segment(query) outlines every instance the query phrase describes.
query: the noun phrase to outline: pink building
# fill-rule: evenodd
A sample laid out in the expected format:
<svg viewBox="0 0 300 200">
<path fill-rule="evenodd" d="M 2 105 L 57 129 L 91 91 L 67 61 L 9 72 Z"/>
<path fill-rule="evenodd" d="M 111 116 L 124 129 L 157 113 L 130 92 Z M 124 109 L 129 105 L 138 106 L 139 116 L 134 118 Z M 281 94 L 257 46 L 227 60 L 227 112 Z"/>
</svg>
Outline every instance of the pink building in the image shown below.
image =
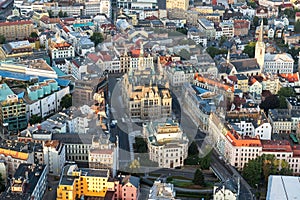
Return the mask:
<svg viewBox="0 0 300 200">
<path fill-rule="evenodd" d="M 139 196 L 139 189 L 140 191 L 139 184 L 139 178 L 137 177 L 132 176 L 128 175 L 129 176 L 121 176 L 117 177 L 117 180 L 114 180 L 115 184 L 115 188 L 114 194 L 112 198 L 112 200 L 137 200 Z"/>
</svg>

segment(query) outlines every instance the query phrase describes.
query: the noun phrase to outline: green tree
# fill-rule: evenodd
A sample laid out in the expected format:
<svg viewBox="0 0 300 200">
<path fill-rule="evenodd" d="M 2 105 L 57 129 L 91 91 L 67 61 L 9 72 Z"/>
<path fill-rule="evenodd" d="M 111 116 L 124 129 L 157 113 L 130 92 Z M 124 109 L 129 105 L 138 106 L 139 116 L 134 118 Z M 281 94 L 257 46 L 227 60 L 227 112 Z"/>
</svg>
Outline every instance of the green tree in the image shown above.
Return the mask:
<svg viewBox="0 0 300 200">
<path fill-rule="evenodd" d="M 259 26 L 259 18 L 256 16 L 254 16 L 253 19 L 253 24 L 255 27 Z"/>
<path fill-rule="evenodd" d="M 270 109 L 274 109 L 279 107 L 280 105 L 279 99 L 278 97 L 274 95 L 269 95 L 271 96 L 266 97 L 264 101 L 260 104 L 260 108 L 264 110 L 266 114 L 267 113 L 268 113 L 269 108 Z"/>
<path fill-rule="evenodd" d="M 47 10 L 49 17 L 52 18 L 54 17 L 53 11 L 51 10 Z"/>
<path fill-rule="evenodd" d="M 278 91 L 277 95 L 278 93 L 279 99 L 279 108 L 281 109 L 285 109 L 287 108 L 287 104 L 286 99 L 288 97 L 293 97 L 295 96 L 295 92 L 294 92 L 293 88 L 287 87 L 283 87 Z"/>
<path fill-rule="evenodd" d="M 188 32 L 186 28 L 176 28 L 176 32 L 177 31 L 185 35 L 187 35 L 187 31 Z"/>
<path fill-rule="evenodd" d="M 185 49 L 181 49 L 179 53 L 177 54 L 184 60 L 189 60 L 191 56 L 190 52 Z"/>
<path fill-rule="evenodd" d="M 6 40 L 6 38 L 2 35 L 0 35 L 0 44 L 4 44 Z"/>
<path fill-rule="evenodd" d="M 192 156 L 197 155 L 198 157 L 199 153 L 198 147 L 195 141 L 193 141 L 190 145 L 188 149 L 188 156 Z"/>
<path fill-rule="evenodd" d="M 293 88 L 289 87 L 282 87 L 278 92 L 277 94 L 280 96 L 287 97 L 294 97 L 295 95 L 295 90 L 294 92 Z"/>
<path fill-rule="evenodd" d="M 295 17 L 295 13 L 299 10 L 293 9 L 286 9 L 285 8 L 284 13 L 289 19 L 294 19 Z"/>
<path fill-rule="evenodd" d="M 61 100 L 60 105 L 61 108 L 68 108 L 72 106 L 72 96 L 69 94 L 65 95 Z"/>
<path fill-rule="evenodd" d="M 227 39 L 224 35 L 222 36 L 221 37 L 219 42 L 219 46 L 222 46 L 227 40 Z"/>
<path fill-rule="evenodd" d="M 90 38 L 95 44 L 96 47 L 99 43 L 102 43 L 104 39 L 103 35 L 99 32 L 94 32 L 92 36 Z"/>
<path fill-rule="evenodd" d="M 43 122 L 42 121 L 42 117 L 37 115 L 32 115 L 29 120 L 30 125 L 31 124 L 35 124 Z"/>
<path fill-rule="evenodd" d="M 68 17 L 68 13 L 66 12 L 64 12 L 63 15 L 63 17 Z"/>
<path fill-rule="evenodd" d="M 255 8 L 259 7 L 258 6 L 254 0 L 249 0 L 251 1 L 247 1 L 247 5 L 250 6 L 255 9 Z"/>
<path fill-rule="evenodd" d="M 140 169 L 139 171 L 140 167 L 140 162 L 139 161 L 135 159 L 136 160 L 134 160 L 130 163 L 129 168 L 131 173 L 139 173 Z"/>
<path fill-rule="evenodd" d="M 197 185 L 204 186 L 205 185 L 204 176 L 201 170 L 199 169 L 198 168 L 195 172 L 193 182 L 196 186 Z"/>
<path fill-rule="evenodd" d="M 269 175 L 284 175 L 291 174 L 291 170 L 289 168 L 288 163 L 285 162 L 280 160 L 276 159 L 275 155 L 269 154 L 268 155 L 264 154 L 260 156 L 255 159 L 248 161 L 245 165 L 242 171 L 242 175 L 248 182 L 254 188 L 256 184 L 264 183 L 266 186 L 268 179 Z"/>
<path fill-rule="evenodd" d="M 243 53 L 244 53 L 248 54 L 250 58 L 254 58 L 255 54 L 255 48 L 256 42 L 250 42 L 250 43 L 246 45 L 243 51 Z"/>
<path fill-rule="evenodd" d="M 214 59 L 215 56 L 221 54 L 227 54 L 228 51 L 225 49 L 220 49 L 213 47 L 208 47 L 206 50 L 209 55 Z"/>
<path fill-rule="evenodd" d="M 288 50 L 289 55 L 290 53 L 291 55 L 295 61 L 299 60 L 297 59 L 299 54 L 299 49 L 295 49 L 295 47 L 293 47 Z"/>
<path fill-rule="evenodd" d="M 58 14 L 59 18 L 62 18 L 64 15 L 62 10 L 60 10 Z"/>
<path fill-rule="evenodd" d="M 38 34 L 35 32 L 31 32 L 30 37 L 33 38 L 38 38 Z"/>
<path fill-rule="evenodd" d="M 147 143 L 144 139 L 145 138 L 139 137 L 135 137 L 135 143 L 133 145 L 134 149 L 136 153 L 146 153 L 148 152 L 148 148 Z"/>
<path fill-rule="evenodd" d="M 209 169 L 211 161 L 211 152 L 209 152 L 205 157 L 201 158 L 200 158 L 199 162 L 201 169 Z"/>
<path fill-rule="evenodd" d="M 261 164 L 259 163 L 259 159 L 249 160 L 245 165 L 242 172 L 242 175 L 247 181 L 251 186 L 255 186 L 255 185 L 260 183 L 261 179 Z"/>
<path fill-rule="evenodd" d="M 166 182 L 169 183 L 173 181 L 173 177 L 169 176 L 168 178 L 167 176 Z"/>
<path fill-rule="evenodd" d="M 267 18 L 263 18 L 263 25 L 268 25 L 268 19 Z"/>
<path fill-rule="evenodd" d="M 300 21 L 298 20 L 299 21 L 295 22 L 294 29 L 295 34 L 296 33 L 300 33 Z"/>
</svg>

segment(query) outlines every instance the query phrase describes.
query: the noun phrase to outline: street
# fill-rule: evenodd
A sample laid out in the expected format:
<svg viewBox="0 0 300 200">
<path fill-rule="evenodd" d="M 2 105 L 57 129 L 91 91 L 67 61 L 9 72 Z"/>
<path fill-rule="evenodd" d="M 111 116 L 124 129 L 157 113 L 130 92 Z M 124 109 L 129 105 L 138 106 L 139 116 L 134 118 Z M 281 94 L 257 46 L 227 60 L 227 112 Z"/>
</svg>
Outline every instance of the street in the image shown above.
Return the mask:
<svg viewBox="0 0 300 200">
<path fill-rule="evenodd" d="M 110 133 L 112 138 L 119 137 L 119 164 L 120 170 L 124 169 L 131 161 L 130 150 L 129 139 L 128 135 L 129 131 L 128 127 L 126 123 L 122 122 L 122 118 L 124 117 L 125 111 L 118 99 L 120 97 L 121 93 L 119 85 L 117 79 L 122 75 L 115 75 L 115 74 L 109 76 L 109 81 L 108 85 L 110 96 L 109 102 L 110 110 L 110 120 L 117 120 L 118 122 L 116 127 L 111 129 Z"/>
<path fill-rule="evenodd" d="M 59 177 L 55 177 L 50 175 L 48 177 L 48 182 L 47 191 L 46 189 L 45 193 L 43 197 L 43 200 L 52 200 L 56 199 L 56 194 L 59 181 Z"/>
</svg>

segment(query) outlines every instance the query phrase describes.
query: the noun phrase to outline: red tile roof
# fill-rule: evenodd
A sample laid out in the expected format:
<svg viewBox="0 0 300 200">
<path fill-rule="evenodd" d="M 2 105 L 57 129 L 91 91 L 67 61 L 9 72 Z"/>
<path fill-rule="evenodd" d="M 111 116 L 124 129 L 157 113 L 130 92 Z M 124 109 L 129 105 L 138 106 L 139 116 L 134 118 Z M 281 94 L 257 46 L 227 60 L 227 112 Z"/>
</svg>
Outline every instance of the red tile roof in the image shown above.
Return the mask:
<svg viewBox="0 0 300 200">
<path fill-rule="evenodd" d="M 274 140 L 269 140 L 265 141 L 261 141 L 262 143 L 262 145 L 263 151 L 280 152 L 292 152 L 292 149 L 290 143 L 286 140 L 272 141 Z"/>
<path fill-rule="evenodd" d="M 237 29 L 245 28 L 249 28 L 249 21 L 245 20 L 235 20 L 234 23 L 234 28 Z"/>
<path fill-rule="evenodd" d="M 60 18 L 49 18 L 48 16 L 44 16 L 40 19 L 43 23 L 48 24 L 60 23 L 60 21 L 61 23 Z"/>
<path fill-rule="evenodd" d="M 30 20 L 22 20 L 20 21 L 8 22 L 8 21 L 0 23 L 0 26 L 6 26 L 19 25 L 23 25 L 32 24 L 34 23 Z"/>
<path fill-rule="evenodd" d="M 88 58 L 94 62 L 96 63 L 100 58 L 98 58 L 100 57 L 95 54 L 91 53 L 89 55 L 88 53 Z"/>
<path fill-rule="evenodd" d="M 290 82 L 295 82 L 299 81 L 299 78 L 298 73 L 293 73 L 295 74 L 279 74 L 279 77 L 280 75 L 283 79 L 284 78 Z"/>
</svg>

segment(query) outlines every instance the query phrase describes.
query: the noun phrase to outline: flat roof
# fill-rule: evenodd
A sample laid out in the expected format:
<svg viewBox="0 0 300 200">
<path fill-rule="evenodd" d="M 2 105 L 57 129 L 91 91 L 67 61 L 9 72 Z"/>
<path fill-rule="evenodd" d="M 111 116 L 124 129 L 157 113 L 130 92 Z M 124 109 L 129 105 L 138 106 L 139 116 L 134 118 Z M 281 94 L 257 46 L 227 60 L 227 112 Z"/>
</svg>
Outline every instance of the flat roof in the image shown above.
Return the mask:
<svg viewBox="0 0 300 200">
<path fill-rule="evenodd" d="M 269 180 L 267 194 L 266 200 L 284 200 L 299 199 L 300 183 L 300 177 L 289 176 L 271 175 L 270 177 L 269 175 Z"/>
<path fill-rule="evenodd" d="M 1 102 L 7 99 L 7 96 L 11 95 L 15 94 L 14 93 L 5 82 L 4 84 L 0 84 L 0 102 Z"/>
</svg>

